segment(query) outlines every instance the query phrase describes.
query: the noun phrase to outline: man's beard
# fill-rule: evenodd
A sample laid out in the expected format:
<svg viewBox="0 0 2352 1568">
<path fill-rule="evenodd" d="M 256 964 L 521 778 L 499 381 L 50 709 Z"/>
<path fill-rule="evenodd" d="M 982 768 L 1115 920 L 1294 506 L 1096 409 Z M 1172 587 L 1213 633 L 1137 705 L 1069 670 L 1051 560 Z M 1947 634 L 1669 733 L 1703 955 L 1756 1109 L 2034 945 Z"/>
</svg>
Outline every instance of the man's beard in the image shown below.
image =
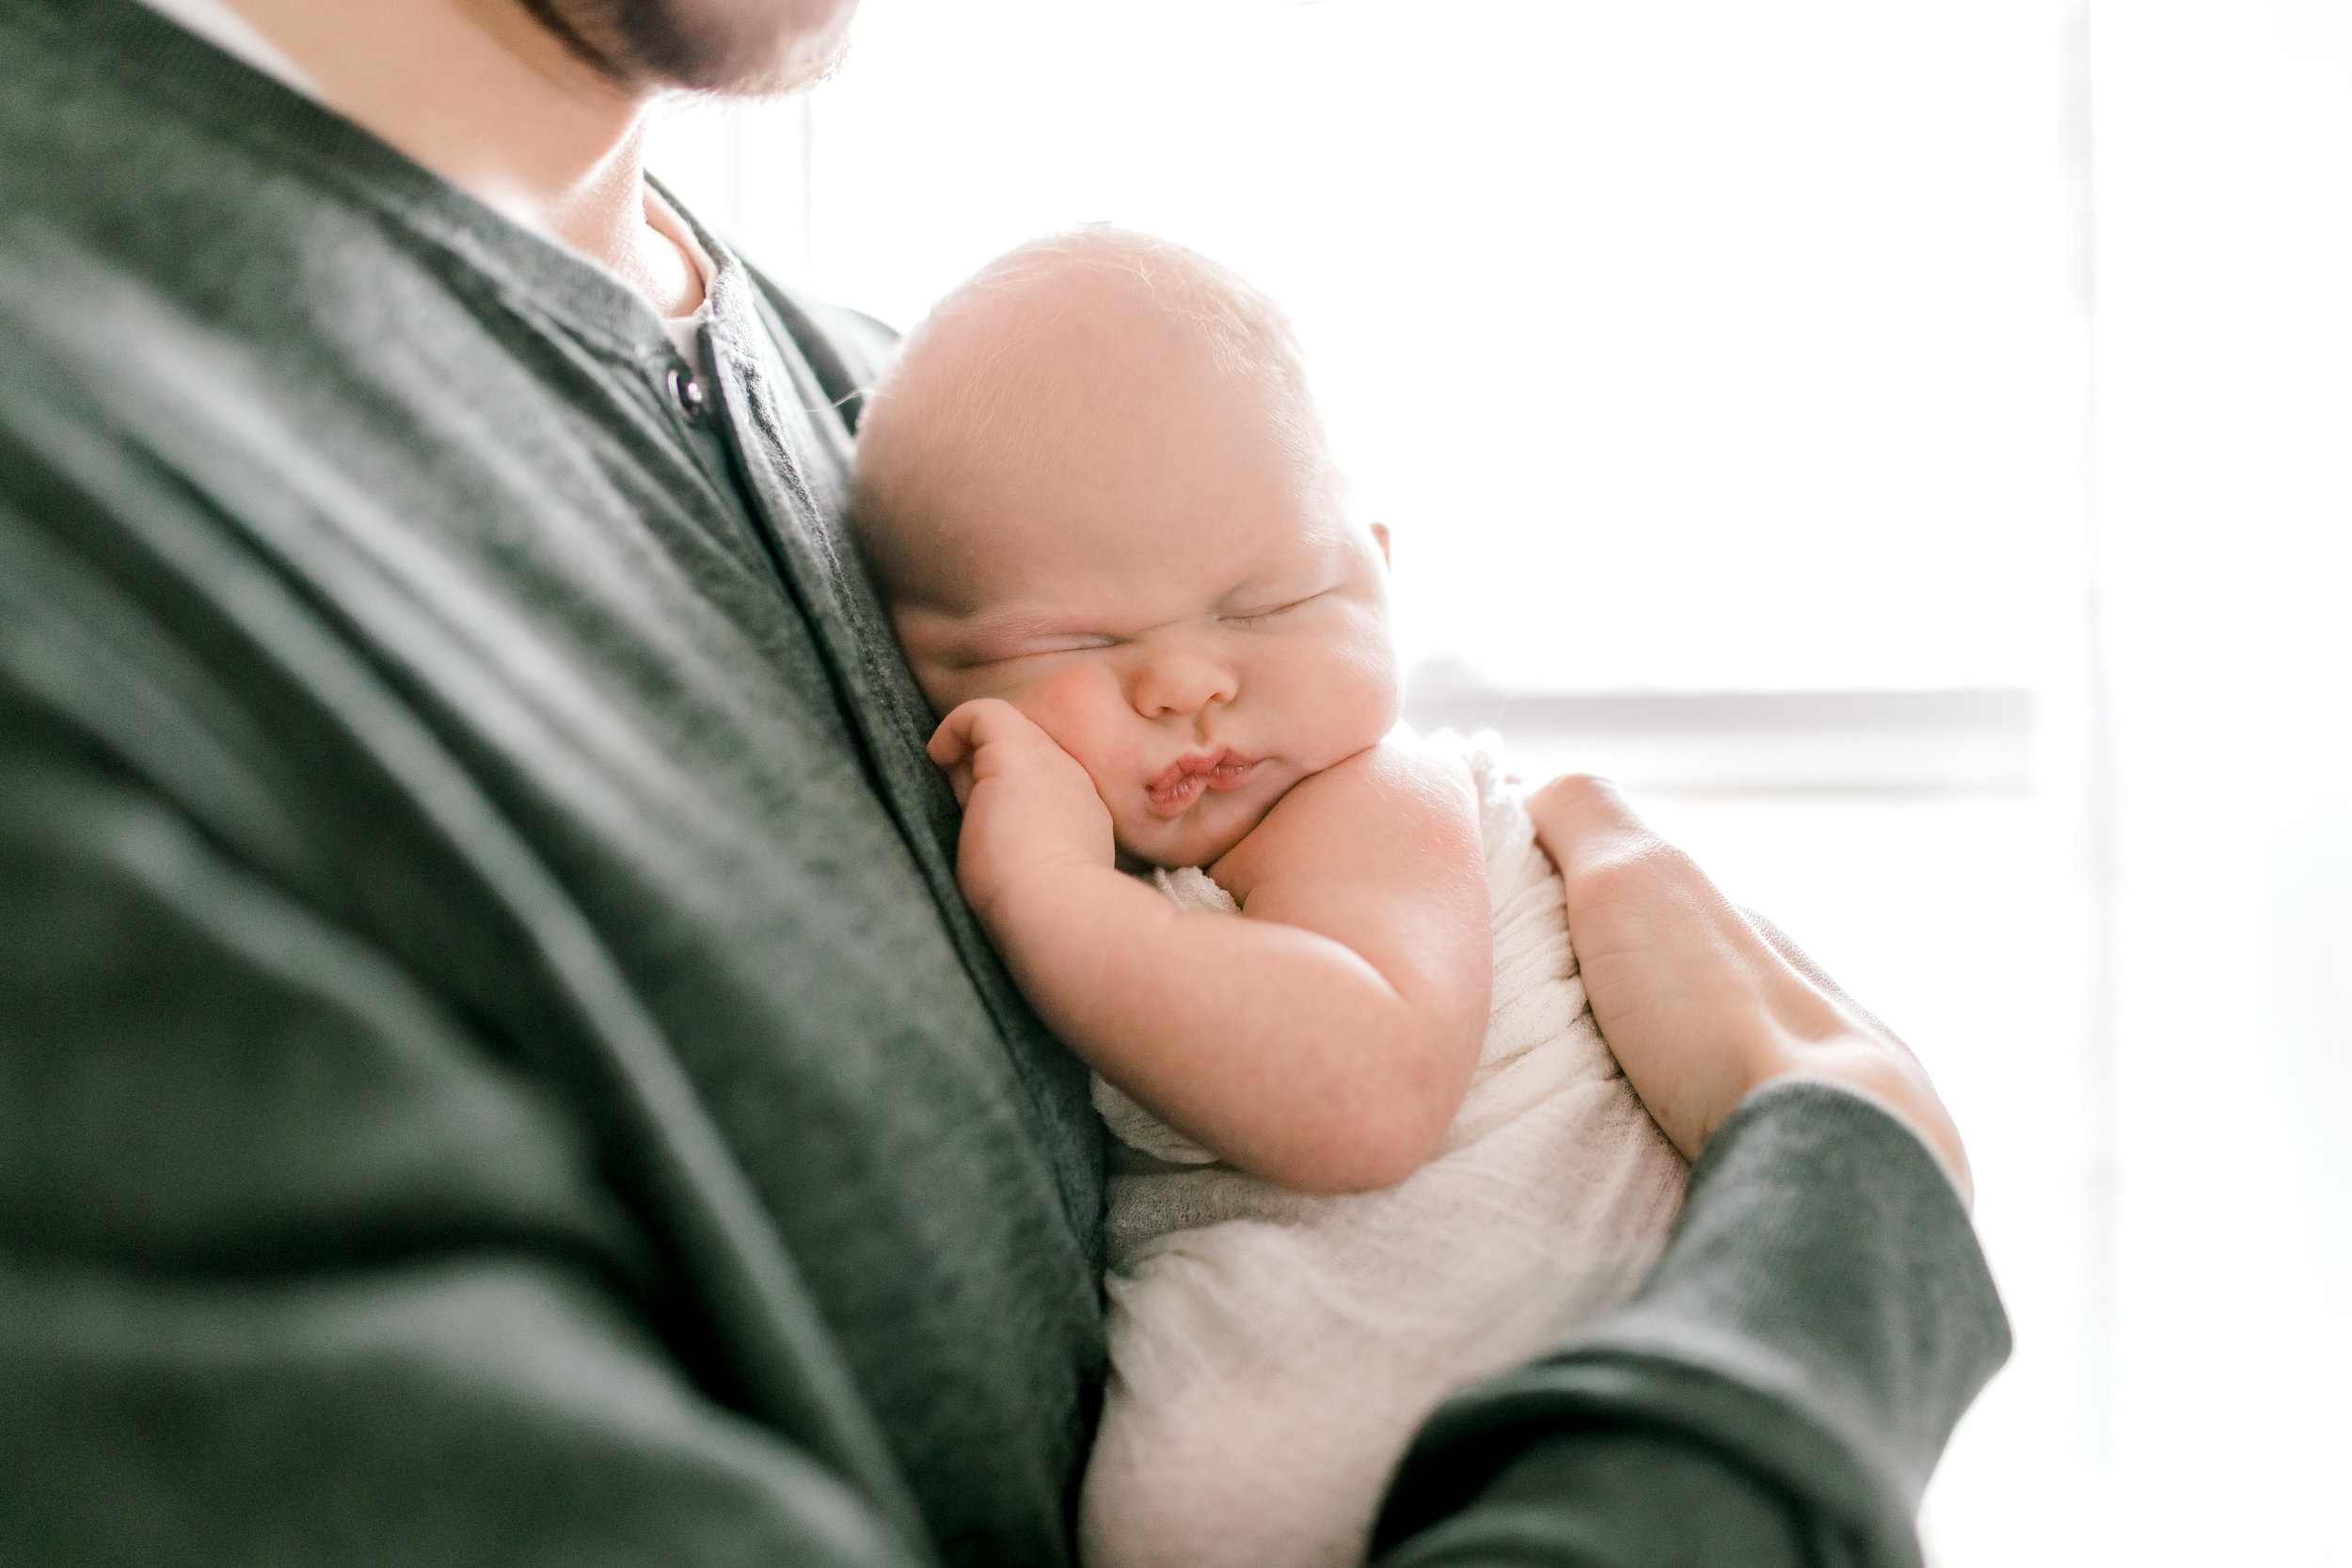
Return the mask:
<svg viewBox="0 0 2352 1568">
<path fill-rule="evenodd" d="M 847 24 L 854 0 L 833 7 L 785 0 L 520 0 L 532 16 L 599 73 L 627 87 L 662 86 L 728 96 L 756 97 L 787 92 L 823 78 L 837 63 L 847 49 Z"/>
</svg>

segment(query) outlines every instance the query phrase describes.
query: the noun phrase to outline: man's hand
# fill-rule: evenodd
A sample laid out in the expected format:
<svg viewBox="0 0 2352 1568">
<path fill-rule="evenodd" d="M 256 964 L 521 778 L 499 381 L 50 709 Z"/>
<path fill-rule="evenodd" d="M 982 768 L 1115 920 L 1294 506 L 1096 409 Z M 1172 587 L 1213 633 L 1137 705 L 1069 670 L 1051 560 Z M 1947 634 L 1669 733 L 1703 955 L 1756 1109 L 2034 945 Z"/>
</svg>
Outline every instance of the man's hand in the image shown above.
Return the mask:
<svg viewBox="0 0 2352 1568">
<path fill-rule="evenodd" d="M 1563 875 L 1570 931 L 1597 1023 L 1660 1127 L 1686 1156 L 1695 1159 L 1715 1130 L 1750 1091 L 1775 1077 L 1806 1077 L 1832 1081 L 1865 1093 L 1908 1124 L 1942 1160 L 1964 1197 L 1973 1190 L 1959 1133 L 1919 1063 L 1895 1036 L 1850 999 L 1775 930 L 1758 925 L 1731 905 L 1689 858 L 1661 840 L 1634 816 L 1612 784 L 1574 774 L 1554 780 L 1527 800 L 1540 840 Z"/>
<path fill-rule="evenodd" d="M 928 755 L 946 771 L 964 815 L 959 846 L 958 880 L 964 896 L 986 924 L 1004 892 L 1024 878 L 1057 874 L 1066 867 L 1112 868 L 1117 861 L 1112 817 L 1084 768 L 1030 719 L 1001 699 L 982 698 L 961 704 L 946 716 L 928 744 Z"/>
</svg>

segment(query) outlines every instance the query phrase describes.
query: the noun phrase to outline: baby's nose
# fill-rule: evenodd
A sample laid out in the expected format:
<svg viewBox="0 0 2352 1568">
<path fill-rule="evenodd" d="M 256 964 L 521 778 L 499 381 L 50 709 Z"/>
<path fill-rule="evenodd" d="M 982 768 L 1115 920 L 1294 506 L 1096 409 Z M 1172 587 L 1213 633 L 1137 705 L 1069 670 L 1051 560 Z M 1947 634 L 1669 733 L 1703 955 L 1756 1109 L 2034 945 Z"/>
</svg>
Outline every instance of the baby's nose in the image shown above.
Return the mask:
<svg viewBox="0 0 2352 1568">
<path fill-rule="evenodd" d="M 1213 704 L 1232 702 L 1237 692 L 1237 678 L 1230 666 L 1222 661 L 1192 654 L 1171 653 L 1152 659 L 1136 675 L 1134 691 L 1134 705 L 1144 718 L 1181 717 L 1196 714 Z"/>
</svg>

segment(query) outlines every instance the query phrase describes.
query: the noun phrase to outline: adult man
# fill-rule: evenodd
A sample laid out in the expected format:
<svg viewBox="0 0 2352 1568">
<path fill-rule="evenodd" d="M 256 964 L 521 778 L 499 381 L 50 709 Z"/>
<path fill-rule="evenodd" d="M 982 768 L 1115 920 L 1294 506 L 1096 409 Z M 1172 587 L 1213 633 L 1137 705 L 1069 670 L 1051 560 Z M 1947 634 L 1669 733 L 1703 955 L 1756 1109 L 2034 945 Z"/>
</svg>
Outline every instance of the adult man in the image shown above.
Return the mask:
<svg viewBox="0 0 2352 1568">
<path fill-rule="evenodd" d="M 642 183 L 638 133 L 660 90 L 783 88 L 822 68 L 847 21 L 839 0 L 9 0 L 0 34 L 0 1558 L 16 1560 L 1058 1562 L 1100 1379 L 1100 1139 L 1078 1070 L 1025 1009 L 953 893 L 951 802 L 920 750 L 930 723 L 839 540 L 855 395 L 882 342 L 871 325 L 768 289 Z M 1398 1560 L 1905 1561 L 1918 1484 L 2006 1338 L 1956 1194 L 1914 1131 L 1963 1169 L 1932 1092 L 1863 1019 L 1772 951 L 1597 789 L 1568 784 L 1571 900 L 1601 1022 L 1662 1125 L 1702 1161 L 1682 1237 L 1643 1302 L 1597 1334 L 1440 1416 L 1392 1493 L 1382 1545 Z"/>
</svg>

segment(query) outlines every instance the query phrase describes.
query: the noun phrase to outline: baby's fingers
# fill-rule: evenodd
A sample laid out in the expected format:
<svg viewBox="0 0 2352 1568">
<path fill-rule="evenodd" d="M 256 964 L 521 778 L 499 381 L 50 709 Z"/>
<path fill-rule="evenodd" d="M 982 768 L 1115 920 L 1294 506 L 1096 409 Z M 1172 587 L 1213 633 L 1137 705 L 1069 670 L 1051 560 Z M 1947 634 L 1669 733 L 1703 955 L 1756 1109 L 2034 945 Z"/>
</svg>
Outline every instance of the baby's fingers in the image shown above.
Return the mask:
<svg viewBox="0 0 2352 1568">
<path fill-rule="evenodd" d="M 975 733 L 975 703 L 960 705 L 939 725 L 926 746 L 928 755 L 946 774 L 960 808 L 968 806 L 975 784 L 974 760 L 983 740 Z"/>
<path fill-rule="evenodd" d="M 992 744 L 1034 735 L 1042 736 L 1032 721 L 1009 703 L 997 698 L 977 698 L 960 705 L 944 719 L 926 749 L 933 761 L 944 768 L 952 767 Z"/>
<path fill-rule="evenodd" d="M 943 720 L 927 746 L 927 755 L 946 773 L 960 805 L 968 805 L 978 776 L 982 770 L 1001 771 L 1009 753 L 990 749 L 1031 738 L 1043 739 L 1042 732 L 1009 703 L 993 698 L 980 698 L 961 704 Z"/>
<path fill-rule="evenodd" d="M 945 769 L 951 769 L 968 761 L 979 744 L 972 733 L 974 703 L 959 705 L 941 721 L 927 745 L 927 753 L 935 765 Z"/>
<path fill-rule="evenodd" d="M 959 808 L 968 807 L 975 785 L 974 768 L 968 760 L 957 762 L 945 768 L 945 772 Z"/>
</svg>

